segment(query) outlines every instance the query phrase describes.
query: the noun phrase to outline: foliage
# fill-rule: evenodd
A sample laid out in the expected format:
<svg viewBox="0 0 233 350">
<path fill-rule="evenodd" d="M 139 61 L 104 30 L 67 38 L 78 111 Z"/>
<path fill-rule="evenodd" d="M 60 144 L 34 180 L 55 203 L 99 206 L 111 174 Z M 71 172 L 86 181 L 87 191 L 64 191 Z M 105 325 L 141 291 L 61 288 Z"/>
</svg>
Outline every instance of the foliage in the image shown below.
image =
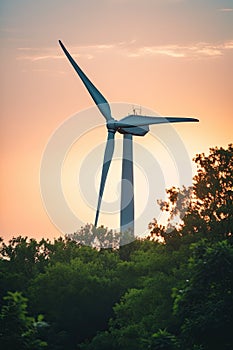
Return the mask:
<svg viewBox="0 0 233 350">
<path fill-rule="evenodd" d="M 165 330 L 161 330 L 161 328 L 159 331 L 153 334 L 152 335 L 147 341 L 148 345 L 148 349 L 159 350 L 177 350 L 179 347 L 178 342 L 175 336 L 171 334 Z"/>
<path fill-rule="evenodd" d="M 175 300 L 174 303 L 174 310 L 178 317 L 181 323 L 181 332 L 184 343 L 187 349 L 196 344 L 204 346 L 204 349 L 231 349 L 233 342 L 232 328 L 233 324 L 233 281 L 232 277 L 233 267 L 233 247 L 226 241 L 218 242 L 212 245 L 208 245 L 204 239 L 192 246 L 193 253 L 188 265 L 190 278 L 174 291 Z"/>
<path fill-rule="evenodd" d="M 48 326 L 43 320 L 43 316 L 41 314 L 38 317 L 36 322 L 34 318 L 27 315 L 27 298 L 23 297 L 20 292 L 8 292 L 6 296 L 3 298 L 5 303 L 2 307 L 0 315 L 0 337 L 1 345 L 4 349 L 13 350 L 17 348 L 22 350 L 26 349 L 37 350 L 43 349 L 47 347 L 46 341 L 42 341 L 39 337 L 42 329 Z"/>
<path fill-rule="evenodd" d="M 52 265 L 48 266 L 43 274 L 39 274 L 33 281 L 29 290 L 29 296 L 32 301 L 31 306 L 36 312 L 45 314 L 47 319 L 51 324 L 52 329 L 56 332 L 61 330 L 65 333 L 70 342 L 65 345 L 70 346 L 74 343 L 82 340 L 95 334 L 96 329 L 104 329 L 107 325 L 107 320 L 112 314 L 111 310 L 114 303 L 119 294 L 119 280 L 113 274 L 112 269 L 115 269 L 117 262 L 117 257 L 106 250 L 100 253 L 88 247 L 78 249 L 77 256 L 68 263 L 62 263 L 58 262 Z M 47 305 L 51 306 L 48 309 Z"/>
</svg>

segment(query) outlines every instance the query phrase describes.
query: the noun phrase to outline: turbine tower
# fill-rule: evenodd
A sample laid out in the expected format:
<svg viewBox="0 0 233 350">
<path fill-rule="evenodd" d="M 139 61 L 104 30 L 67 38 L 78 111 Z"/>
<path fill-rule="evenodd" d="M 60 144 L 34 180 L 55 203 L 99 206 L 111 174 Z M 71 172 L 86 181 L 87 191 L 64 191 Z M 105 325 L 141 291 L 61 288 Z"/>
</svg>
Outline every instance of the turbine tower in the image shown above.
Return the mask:
<svg viewBox="0 0 233 350">
<path fill-rule="evenodd" d="M 66 56 L 77 73 L 94 101 L 99 110 L 106 120 L 106 125 L 108 133 L 107 141 L 104 155 L 102 171 L 99 192 L 95 221 L 95 225 L 97 227 L 101 204 L 108 173 L 112 159 L 114 150 L 114 140 L 116 131 L 123 134 L 123 149 L 122 170 L 121 193 L 120 224 L 121 233 L 129 232 L 129 234 L 134 235 L 134 193 L 133 170 L 133 136 L 143 136 L 149 132 L 149 125 L 166 123 L 187 122 L 198 122 L 199 120 L 194 118 L 180 117 L 156 117 L 137 115 L 129 115 L 118 121 L 113 118 L 110 106 L 108 102 L 98 89 L 97 89 L 77 64 L 60 40 L 59 43 Z"/>
</svg>

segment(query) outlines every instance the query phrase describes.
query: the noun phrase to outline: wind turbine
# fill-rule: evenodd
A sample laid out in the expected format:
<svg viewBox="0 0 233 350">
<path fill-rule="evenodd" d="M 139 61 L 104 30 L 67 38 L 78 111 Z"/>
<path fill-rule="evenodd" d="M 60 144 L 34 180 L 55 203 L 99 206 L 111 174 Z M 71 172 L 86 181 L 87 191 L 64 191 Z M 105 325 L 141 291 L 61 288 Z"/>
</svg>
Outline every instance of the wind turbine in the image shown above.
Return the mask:
<svg viewBox="0 0 233 350">
<path fill-rule="evenodd" d="M 156 117 L 137 115 L 129 115 L 118 121 L 113 118 L 110 106 L 108 102 L 98 89 L 97 89 L 77 64 L 60 40 L 59 43 L 66 56 L 77 73 L 94 101 L 99 110 L 106 120 L 106 125 L 108 132 L 107 142 L 104 155 L 97 207 L 95 219 L 95 226 L 97 226 L 101 204 L 107 177 L 114 151 L 114 139 L 116 131 L 123 134 L 123 149 L 122 170 L 121 193 L 120 227 L 122 233 L 129 231 L 133 236 L 134 232 L 134 194 L 133 171 L 133 136 L 143 136 L 149 132 L 149 125 L 166 123 L 187 122 L 198 122 L 199 120 L 194 118 L 180 117 Z"/>
</svg>

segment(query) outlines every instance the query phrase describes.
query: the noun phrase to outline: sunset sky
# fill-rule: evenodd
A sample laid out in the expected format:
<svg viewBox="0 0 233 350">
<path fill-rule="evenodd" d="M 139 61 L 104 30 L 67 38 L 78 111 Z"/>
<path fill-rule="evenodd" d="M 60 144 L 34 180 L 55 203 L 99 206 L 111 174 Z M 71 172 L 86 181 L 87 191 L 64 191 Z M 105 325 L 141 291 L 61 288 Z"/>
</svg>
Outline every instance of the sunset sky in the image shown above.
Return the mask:
<svg viewBox="0 0 233 350">
<path fill-rule="evenodd" d="M 1 236 L 7 239 L 19 234 L 39 238 L 43 236 L 52 238 L 60 234 L 59 230 L 52 224 L 45 210 L 41 199 L 39 178 L 42 154 L 53 132 L 68 118 L 78 112 L 93 106 L 93 102 L 78 78 L 74 73 L 58 44 L 60 38 L 90 78 L 98 87 L 110 103 L 117 102 L 137 104 L 157 112 L 161 115 L 186 116 L 199 118 L 200 124 L 176 126 L 176 130 L 185 145 L 191 160 L 197 153 L 208 152 L 209 147 L 220 146 L 226 147 L 233 139 L 233 0 L 51 0 L 9 0 L 0 2 L 1 56 L 1 110 L 1 199 L 0 206 Z M 97 134 L 91 137 L 93 142 L 99 142 Z M 86 151 L 84 139 L 82 152 Z M 91 216 L 87 221 L 94 221 Z"/>
</svg>

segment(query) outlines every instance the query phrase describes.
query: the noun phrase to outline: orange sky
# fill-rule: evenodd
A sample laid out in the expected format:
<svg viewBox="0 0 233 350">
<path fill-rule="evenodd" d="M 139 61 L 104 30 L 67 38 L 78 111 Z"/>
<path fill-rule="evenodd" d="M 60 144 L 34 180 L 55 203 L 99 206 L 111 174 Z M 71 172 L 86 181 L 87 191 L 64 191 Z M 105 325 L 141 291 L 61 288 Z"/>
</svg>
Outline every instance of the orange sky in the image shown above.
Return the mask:
<svg viewBox="0 0 233 350">
<path fill-rule="evenodd" d="M 52 224 L 42 204 L 40 193 L 39 175 L 42 154 L 53 131 L 70 116 L 93 105 L 92 101 L 62 52 L 57 41 L 61 39 L 90 78 L 98 87 L 110 103 L 117 102 L 134 103 L 158 112 L 162 115 L 195 116 L 200 120 L 200 124 L 178 125 L 176 129 L 184 143 L 191 159 L 199 152 L 207 152 L 210 146 L 225 146 L 232 141 L 233 119 L 233 8 L 232 1 L 201 0 L 118 0 L 80 1 L 50 0 L 37 2 L 25 0 L 10 0 L 0 4 L 1 30 L 1 165 L 1 236 L 7 239 L 19 234 L 37 237 L 45 236 L 51 238 L 60 234 L 56 227 Z"/>
</svg>

